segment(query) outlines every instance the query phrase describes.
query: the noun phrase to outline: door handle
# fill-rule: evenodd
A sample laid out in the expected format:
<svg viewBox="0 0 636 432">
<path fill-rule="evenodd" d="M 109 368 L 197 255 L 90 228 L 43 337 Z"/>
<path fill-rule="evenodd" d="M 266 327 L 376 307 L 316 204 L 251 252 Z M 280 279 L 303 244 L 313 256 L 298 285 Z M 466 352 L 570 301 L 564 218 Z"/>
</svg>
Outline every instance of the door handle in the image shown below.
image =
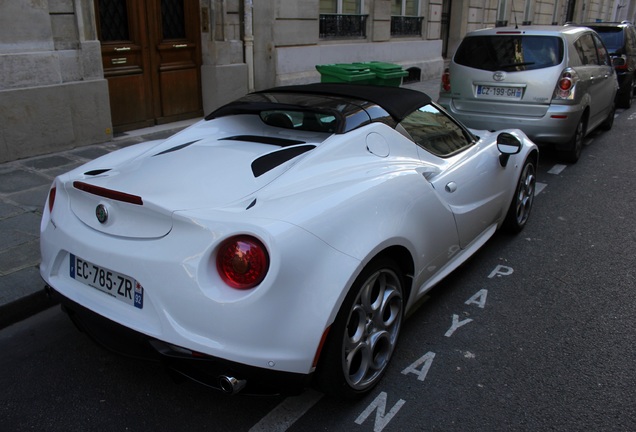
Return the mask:
<svg viewBox="0 0 636 432">
<path fill-rule="evenodd" d="M 175 44 L 174 43 L 173 48 L 185 48 L 189 46 L 186 44 Z"/>
<path fill-rule="evenodd" d="M 132 49 L 129 47 L 118 47 L 114 48 L 114 51 L 118 52 L 125 51 L 129 51 Z"/>
<path fill-rule="evenodd" d="M 445 187 L 446 192 L 451 193 L 455 192 L 457 189 L 457 184 L 454 182 L 449 182 Z"/>
</svg>

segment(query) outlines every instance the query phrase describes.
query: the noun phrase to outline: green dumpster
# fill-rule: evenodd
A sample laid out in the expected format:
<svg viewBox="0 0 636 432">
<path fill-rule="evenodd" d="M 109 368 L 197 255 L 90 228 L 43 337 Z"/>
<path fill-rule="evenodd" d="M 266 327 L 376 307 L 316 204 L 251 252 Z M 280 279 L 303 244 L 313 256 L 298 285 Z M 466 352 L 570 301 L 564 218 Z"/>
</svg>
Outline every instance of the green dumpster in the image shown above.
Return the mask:
<svg viewBox="0 0 636 432">
<path fill-rule="evenodd" d="M 375 78 L 371 80 L 370 84 L 388 86 L 399 87 L 402 82 L 402 78 L 408 75 L 407 71 L 403 70 L 401 66 L 395 64 L 376 61 L 370 61 L 372 62 L 354 63 L 354 65 L 362 68 L 365 67 L 375 74 Z"/>
<path fill-rule="evenodd" d="M 321 83 L 345 83 L 370 84 L 375 78 L 375 73 L 371 72 L 368 67 L 362 65 L 346 64 L 329 64 L 325 65 L 316 65 L 315 67 L 321 75 Z"/>
</svg>

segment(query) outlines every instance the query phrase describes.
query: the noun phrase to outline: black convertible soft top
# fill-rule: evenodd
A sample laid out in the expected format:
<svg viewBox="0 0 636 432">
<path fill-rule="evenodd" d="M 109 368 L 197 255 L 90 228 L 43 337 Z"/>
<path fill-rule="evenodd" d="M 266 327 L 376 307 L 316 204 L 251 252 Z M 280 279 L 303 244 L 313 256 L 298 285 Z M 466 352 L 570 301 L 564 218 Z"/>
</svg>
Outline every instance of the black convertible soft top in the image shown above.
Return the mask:
<svg viewBox="0 0 636 432">
<path fill-rule="evenodd" d="M 379 106 L 397 123 L 417 109 L 430 103 L 432 99 L 426 94 L 421 92 L 400 87 L 394 87 L 339 83 L 316 83 L 308 84 L 276 87 L 251 93 L 214 111 L 207 116 L 206 120 L 229 115 L 252 113 L 268 109 L 284 109 L 286 104 L 289 109 L 296 107 L 300 99 L 289 98 L 285 101 L 277 100 L 274 95 L 311 95 L 326 98 L 348 99 L 351 103 L 357 106 L 362 102 Z M 327 99 L 302 102 L 305 104 L 312 104 L 315 109 L 329 109 L 329 104 L 337 104 L 341 102 L 326 102 Z"/>
<path fill-rule="evenodd" d="M 397 87 L 351 84 L 347 83 L 315 83 L 313 84 L 276 87 L 270 89 L 257 92 L 255 93 L 300 93 L 343 97 L 368 101 L 378 105 L 384 109 L 398 122 L 415 110 L 430 103 L 432 99 L 424 93 L 409 89 Z"/>
</svg>

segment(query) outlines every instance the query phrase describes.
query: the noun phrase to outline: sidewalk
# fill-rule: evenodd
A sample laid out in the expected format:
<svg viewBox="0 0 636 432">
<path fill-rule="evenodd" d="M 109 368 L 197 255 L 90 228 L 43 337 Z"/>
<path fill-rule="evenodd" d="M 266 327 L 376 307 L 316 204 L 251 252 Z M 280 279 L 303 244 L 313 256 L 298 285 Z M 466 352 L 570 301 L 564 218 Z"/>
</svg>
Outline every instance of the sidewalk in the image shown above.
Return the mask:
<svg viewBox="0 0 636 432">
<path fill-rule="evenodd" d="M 192 124 L 197 119 L 189 120 L 125 133 L 106 143 L 76 148 L 71 150 L 0 164 L 0 299 L 0 329 L 19 321 L 46 308 L 54 305 L 44 291 L 44 283 L 40 277 L 38 267 L 40 259 L 39 244 L 39 229 L 42 212 L 49 189 L 55 177 L 102 155 L 133 144 L 156 139 L 163 139 Z M 404 85 L 405 87 L 424 92 L 436 100 L 439 92 L 439 79 Z"/>
</svg>

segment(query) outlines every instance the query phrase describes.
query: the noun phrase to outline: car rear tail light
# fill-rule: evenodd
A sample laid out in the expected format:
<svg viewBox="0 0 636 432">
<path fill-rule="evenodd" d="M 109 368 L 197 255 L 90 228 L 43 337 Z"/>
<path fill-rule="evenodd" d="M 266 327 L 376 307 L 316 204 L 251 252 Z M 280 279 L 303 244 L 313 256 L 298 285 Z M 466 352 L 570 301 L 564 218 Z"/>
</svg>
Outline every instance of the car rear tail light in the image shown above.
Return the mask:
<svg viewBox="0 0 636 432">
<path fill-rule="evenodd" d="M 559 89 L 563 91 L 568 91 L 570 90 L 572 86 L 572 82 L 570 78 L 568 77 L 563 77 L 559 82 Z"/>
<path fill-rule="evenodd" d="M 74 181 L 73 185 L 76 189 L 81 190 L 88 193 L 107 198 L 132 204 L 139 205 L 143 205 L 143 201 L 141 197 L 133 195 L 119 191 L 108 189 L 93 185 L 78 181 Z"/>
<path fill-rule="evenodd" d="M 449 68 L 446 68 L 441 78 L 441 85 L 442 89 L 446 92 L 450 92 L 451 90 L 450 73 Z"/>
<path fill-rule="evenodd" d="M 230 238 L 222 243 L 217 253 L 217 269 L 220 276 L 226 284 L 233 288 L 243 290 L 253 288 L 260 284 L 267 274 L 269 266 L 269 257 L 267 251 L 262 242 L 252 236 L 242 235 Z"/>
<path fill-rule="evenodd" d="M 622 56 L 613 57 L 612 59 L 612 63 L 615 68 L 619 70 L 627 70 L 628 68 L 627 59 L 625 55 L 620 55 Z"/>
<path fill-rule="evenodd" d="M 54 186 L 49 190 L 48 203 L 49 213 L 51 213 L 54 206 L 54 204 L 56 196 L 56 187 Z"/>
<path fill-rule="evenodd" d="M 577 74 L 573 69 L 567 68 L 561 74 L 557 83 L 554 93 L 554 99 L 558 99 L 573 100 L 575 96 L 576 84 L 579 79 Z"/>
</svg>

